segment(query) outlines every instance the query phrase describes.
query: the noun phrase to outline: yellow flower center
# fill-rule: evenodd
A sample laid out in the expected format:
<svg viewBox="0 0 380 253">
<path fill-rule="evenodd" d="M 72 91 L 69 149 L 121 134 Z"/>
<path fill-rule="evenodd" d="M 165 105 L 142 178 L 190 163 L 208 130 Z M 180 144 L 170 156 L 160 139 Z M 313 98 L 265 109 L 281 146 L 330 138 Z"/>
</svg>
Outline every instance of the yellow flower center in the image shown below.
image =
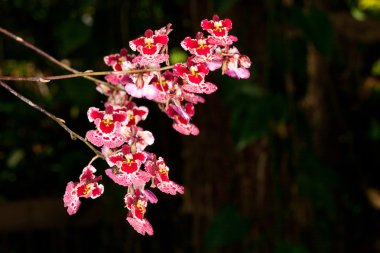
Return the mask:
<svg viewBox="0 0 380 253">
<path fill-rule="evenodd" d="M 149 48 L 153 46 L 154 46 L 154 42 L 152 38 L 146 38 L 145 41 L 146 45 L 144 46 Z"/>
<path fill-rule="evenodd" d="M 195 71 L 198 71 L 197 67 L 195 66 L 191 66 L 190 68 L 191 74 L 196 76 L 199 74 Z"/>
<path fill-rule="evenodd" d="M 198 40 L 198 46 L 199 44 L 198 49 L 199 49 L 203 48 L 205 43 L 204 44 L 204 40 Z"/>
<path fill-rule="evenodd" d="M 216 30 L 218 30 L 219 31 L 223 29 L 223 27 L 221 23 L 222 22 L 216 22 L 214 23 L 215 29 Z"/>
<path fill-rule="evenodd" d="M 168 175 L 168 171 L 164 168 L 163 169 L 160 165 L 159 169 L 159 173 L 161 174 Z"/>
<path fill-rule="evenodd" d="M 83 195 L 87 195 L 88 194 L 90 190 L 90 187 L 87 183 L 83 192 Z"/>
<path fill-rule="evenodd" d="M 107 127 L 113 124 L 113 121 L 108 120 L 110 119 L 104 119 L 106 120 L 102 120 L 102 121 Z"/>
<path fill-rule="evenodd" d="M 134 160 L 127 157 L 125 158 L 127 159 L 122 162 L 125 164 L 126 164 L 130 165 L 137 162 L 134 161 Z"/>
<path fill-rule="evenodd" d="M 138 200 L 136 206 L 139 211 L 143 213 L 145 213 L 145 208 L 142 204 L 140 200 Z"/>
</svg>

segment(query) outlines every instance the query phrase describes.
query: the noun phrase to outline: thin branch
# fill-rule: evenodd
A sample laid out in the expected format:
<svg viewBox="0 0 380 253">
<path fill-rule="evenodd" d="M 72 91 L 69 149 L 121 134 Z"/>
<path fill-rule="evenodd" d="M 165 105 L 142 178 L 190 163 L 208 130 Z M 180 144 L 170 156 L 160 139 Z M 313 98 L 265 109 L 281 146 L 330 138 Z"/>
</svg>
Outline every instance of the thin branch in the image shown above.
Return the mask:
<svg viewBox="0 0 380 253">
<path fill-rule="evenodd" d="M 56 76 L 38 77 L 16 77 L 4 76 L 0 76 L 0 80 L 13 81 L 25 81 L 44 82 L 48 82 L 52 80 L 65 79 L 73 78 L 78 77 L 85 77 L 96 76 L 114 74 L 131 74 L 149 72 L 157 71 L 157 72 L 174 68 L 173 64 L 172 66 L 167 66 L 159 68 L 149 69 L 127 70 L 129 71 L 108 71 L 94 72 L 90 71 L 82 72 L 77 72 L 73 74 L 61 75 Z"/>
<path fill-rule="evenodd" d="M 22 38 L 16 35 L 1 27 L 0 28 L 0 33 L 1 33 L 29 48 L 34 51 L 38 54 L 44 57 L 55 64 L 56 64 L 62 68 L 69 71 L 73 73 L 80 73 L 80 72 L 76 70 L 61 62 L 45 52 L 26 41 Z M 112 86 L 106 82 L 97 79 L 89 76 L 83 76 L 83 77 L 96 83 L 97 84 L 101 84 L 111 87 L 109 88 L 114 88 L 114 86 Z M 10 79 L 0 79 L 3 80 L 12 80 Z"/>
<path fill-rule="evenodd" d="M 104 157 L 99 157 L 99 155 L 95 155 L 97 156 L 94 156 L 88 164 L 88 166 L 92 164 L 95 160 L 99 158 L 103 158 Z"/>
<path fill-rule="evenodd" d="M 101 152 L 98 151 L 92 144 L 75 132 L 65 125 L 65 121 L 64 120 L 59 118 L 37 105 L 33 102 L 27 98 L 23 96 L 14 90 L 5 83 L 1 81 L 0 80 L 0 85 L 3 87 L 15 96 L 30 106 L 41 112 L 53 120 L 57 123 L 68 132 L 73 140 L 78 139 L 84 143 L 99 157 L 103 159 L 105 159 Z"/>
</svg>

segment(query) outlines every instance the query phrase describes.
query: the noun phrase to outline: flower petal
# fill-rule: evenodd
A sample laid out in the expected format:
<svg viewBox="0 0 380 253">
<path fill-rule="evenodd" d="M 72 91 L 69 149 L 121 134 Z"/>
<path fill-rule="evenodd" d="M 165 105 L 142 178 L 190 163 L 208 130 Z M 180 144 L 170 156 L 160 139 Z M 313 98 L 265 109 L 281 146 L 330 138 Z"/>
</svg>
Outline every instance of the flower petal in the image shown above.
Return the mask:
<svg viewBox="0 0 380 253">
<path fill-rule="evenodd" d="M 127 220 L 132 227 L 139 233 L 143 235 L 147 234 L 146 233 L 151 236 L 152 236 L 154 232 L 152 227 L 148 220 L 144 219 L 141 220 L 136 218 L 128 217 Z"/>
<path fill-rule="evenodd" d="M 184 194 L 184 187 L 179 185 L 176 183 L 172 181 L 164 181 L 162 182 L 157 184 L 157 188 L 163 192 L 168 194 L 175 195 L 177 194 L 175 193 Z"/>
<path fill-rule="evenodd" d="M 89 130 L 86 134 L 86 139 L 88 140 L 94 145 L 98 147 L 102 146 L 103 144 L 103 134 L 96 130 Z"/>
<path fill-rule="evenodd" d="M 74 183 L 72 181 L 67 184 L 63 200 L 64 200 L 64 207 L 67 207 L 67 211 L 69 215 L 71 215 L 75 214 L 78 210 L 81 203 L 77 194 L 76 188 Z"/>
</svg>

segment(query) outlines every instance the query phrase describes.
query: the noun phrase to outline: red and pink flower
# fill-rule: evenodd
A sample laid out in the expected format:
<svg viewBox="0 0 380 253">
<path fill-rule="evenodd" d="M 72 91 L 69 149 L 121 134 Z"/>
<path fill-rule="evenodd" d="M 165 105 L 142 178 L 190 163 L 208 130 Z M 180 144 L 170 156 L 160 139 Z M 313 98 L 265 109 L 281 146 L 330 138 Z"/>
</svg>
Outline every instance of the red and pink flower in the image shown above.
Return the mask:
<svg viewBox="0 0 380 253">
<path fill-rule="evenodd" d="M 87 115 L 90 122 L 94 122 L 96 126 L 97 130 L 91 130 L 86 133 L 86 138 L 94 145 L 99 147 L 104 145 L 110 148 L 115 148 L 121 146 L 125 141 L 123 137 L 120 133 L 121 124 L 127 122 L 127 114 L 122 112 L 114 112 L 113 107 L 111 106 L 107 106 L 105 111 L 101 111 L 97 108 L 93 107 L 89 108 Z"/>
<path fill-rule="evenodd" d="M 66 190 L 64 196 L 64 207 L 68 207 L 67 212 L 71 215 L 75 214 L 78 210 L 81 203 L 79 198 L 83 197 L 84 198 L 90 198 L 94 199 L 99 197 L 104 191 L 103 185 L 97 182 L 102 179 L 102 176 L 96 176 L 93 174 L 97 171 L 93 166 L 89 165 L 83 169 L 82 173 L 79 178 L 80 182 L 73 183 L 72 181 L 67 184 Z"/>
<path fill-rule="evenodd" d="M 152 235 L 154 232 L 151 224 L 145 217 L 148 202 L 155 204 L 158 200 L 154 193 L 147 189 L 149 180 L 149 186 L 171 195 L 184 194 L 184 187 L 174 182 L 169 179 L 169 169 L 162 157 L 156 158 L 156 154 L 145 151 L 146 147 L 153 144 L 155 140 L 153 134 L 137 125 L 141 120 L 145 120 L 148 114 L 148 108 L 144 106 L 138 106 L 130 100 L 134 98 L 145 98 L 158 103 L 160 109 L 173 119 L 173 128 L 180 133 L 187 135 L 199 135 L 199 128 L 190 122 L 195 112 L 194 105 L 206 101 L 199 94 L 211 94 L 217 90 L 217 86 L 205 80 L 209 72 L 221 68 L 223 73 L 235 78 L 248 78 L 251 62 L 248 57 L 240 54 L 237 48 L 231 45 L 238 40 L 236 36 L 228 35 L 233 26 L 230 19 L 221 19 L 216 14 L 211 21 L 206 19 L 201 22 L 201 28 L 209 33 L 206 38 L 203 33 L 198 32 L 195 38 L 187 37 L 181 42 L 181 47 L 191 54 L 185 63 L 169 66 L 168 55 L 168 35 L 172 30 L 170 24 L 156 31 L 147 30 L 143 36 L 129 42 L 130 48 L 140 54 L 131 56 L 124 48 L 118 53 L 109 55 L 104 57 L 104 63 L 115 71 L 104 77 L 108 84 L 100 83 L 96 89 L 107 97 L 104 112 L 94 107 L 89 108 L 87 115 L 90 122 L 94 122 L 96 129 L 86 132 L 86 139 L 94 145 L 101 148 L 101 154 L 96 151 L 97 155 L 83 170 L 78 182 L 71 182 L 67 184 L 63 200 L 68 213 L 71 215 L 76 213 L 81 203 L 80 198 L 97 198 L 103 193 L 104 189 L 103 185 L 99 183 L 102 177 L 93 175 L 97 171 L 91 164 L 95 159 L 100 157 L 104 158 L 110 167 L 104 173 L 116 183 L 127 188 L 127 193 L 124 198 L 125 204 L 128 209 L 127 221 L 138 233 Z M 159 66 L 166 61 L 167 67 Z"/>
<path fill-rule="evenodd" d="M 247 56 L 241 55 L 236 47 L 232 47 L 228 52 L 229 57 L 228 55 L 226 58 L 222 68 L 222 73 L 232 77 L 235 78 L 241 79 L 245 79 L 249 78 L 250 74 L 249 70 L 246 68 L 250 68 L 251 63 L 250 59 Z"/>
<path fill-rule="evenodd" d="M 156 160 L 152 161 L 148 161 L 146 164 L 146 169 L 154 178 L 152 185 L 155 186 L 163 192 L 169 194 L 174 195 L 178 193 L 180 194 L 184 194 L 184 187 L 177 184 L 169 179 L 169 169 L 162 157 L 160 157 Z"/>
<path fill-rule="evenodd" d="M 155 76 L 155 72 L 153 71 L 146 71 L 148 72 L 131 74 L 129 76 L 131 81 L 125 85 L 125 89 L 129 95 L 130 95 L 137 98 L 142 98 L 144 97 L 150 100 L 153 100 L 157 95 L 157 91 L 154 86 L 150 84 L 151 80 Z"/>
<path fill-rule="evenodd" d="M 168 55 L 165 53 L 161 53 L 161 49 L 168 44 L 168 36 L 160 33 L 154 35 L 152 30 L 148 29 L 145 33 L 145 36 L 140 37 L 134 40 L 130 41 L 129 45 L 133 51 L 138 51 L 141 55 L 140 59 L 135 57 L 134 62 L 144 66 L 151 64 L 158 64 L 163 62 L 168 59 Z"/>
<path fill-rule="evenodd" d="M 136 68 L 136 65 L 132 63 L 132 61 L 135 57 L 135 55 L 130 55 L 127 53 L 127 49 L 124 48 L 120 50 L 120 53 L 114 54 L 109 55 L 104 57 L 104 61 L 107 66 L 111 66 L 112 67 L 114 71 L 119 71 L 132 70 Z M 127 84 L 130 80 L 129 76 L 126 74 L 109 74 L 105 76 L 105 80 L 110 83 L 116 85 L 123 85 Z"/>
<path fill-rule="evenodd" d="M 159 103 L 167 103 L 172 97 L 177 95 L 179 91 L 180 93 L 178 86 L 179 78 L 172 73 L 174 72 L 169 71 L 165 71 L 165 72 L 159 75 L 157 75 L 153 78 L 151 82 L 155 87 L 158 92 L 158 93 L 154 100 Z"/>
<path fill-rule="evenodd" d="M 123 68 L 123 64 L 126 62 L 132 62 L 134 55 L 128 55 L 128 53 L 127 49 L 124 48 L 120 50 L 120 53 L 114 54 L 109 55 L 104 57 L 104 61 L 107 66 L 111 66 L 112 67 L 114 71 L 119 71 L 126 70 Z"/>
<path fill-rule="evenodd" d="M 146 212 L 147 204 L 148 200 L 145 194 L 142 194 L 140 189 L 136 189 L 133 193 L 127 193 L 124 198 L 126 206 L 129 211 L 127 218 L 127 220 L 134 229 L 139 233 L 143 235 L 147 234 L 152 236 L 154 232 L 152 227 L 148 220 L 144 216 Z"/>
<path fill-rule="evenodd" d="M 133 147 L 138 151 L 143 151 L 148 145 L 152 145 L 154 142 L 154 138 L 153 134 L 149 131 L 144 130 L 140 127 L 132 125 L 132 126 L 128 127 L 124 127 L 122 131 L 123 135 L 125 138 L 126 142 L 129 146 Z"/>
<path fill-rule="evenodd" d="M 199 134 L 199 130 L 194 124 L 190 123 L 190 119 L 194 114 L 195 113 L 194 109 L 194 105 L 190 103 L 188 103 L 184 106 L 181 105 L 179 106 L 171 104 L 167 106 L 166 112 L 168 116 L 174 120 L 173 127 L 175 130 L 185 135 L 197 135 Z"/>
<path fill-rule="evenodd" d="M 195 93 L 200 93 L 211 94 L 217 90 L 217 86 L 209 82 L 205 82 L 205 77 L 209 72 L 209 70 L 205 64 L 201 63 L 196 64 L 190 61 L 186 64 L 176 64 L 173 69 L 173 73 L 178 76 L 182 78 L 186 82 L 182 85 L 182 89 L 188 92 Z"/>
<path fill-rule="evenodd" d="M 232 29 L 232 21 L 229 19 L 219 20 L 219 16 L 218 15 L 214 15 L 212 20 L 210 20 L 204 19 L 201 23 L 201 25 L 202 29 L 207 31 L 212 35 L 216 37 L 224 37 L 228 36 L 228 32 Z"/>
<path fill-rule="evenodd" d="M 191 39 L 190 37 L 186 37 L 181 43 L 181 46 L 192 54 L 194 55 L 193 60 L 193 61 L 198 63 L 201 62 L 205 62 L 209 61 L 209 58 L 213 55 L 213 51 L 216 46 L 212 44 L 209 43 L 209 38 L 204 38 L 204 37 L 203 33 L 199 32 L 196 37 L 196 39 Z"/>
<path fill-rule="evenodd" d="M 142 120 L 145 120 L 147 116 L 149 111 L 147 107 L 143 106 L 139 106 L 139 107 L 133 102 L 129 102 L 126 106 L 126 112 L 128 117 L 128 121 L 127 126 L 131 126 L 136 125 Z"/>
<path fill-rule="evenodd" d="M 111 168 L 106 170 L 106 173 L 114 182 L 123 186 L 136 186 L 143 185 L 150 180 L 151 176 L 147 172 L 140 170 L 141 165 L 144 164 L 147 158 L 146 154 L 143 152 L 139 152 L 131 153 L 131 148 L 127 145 L 123 145 L 122 151 L 107 157 L 107 161 L 110 166 L 114 166 L 117 168 Z"/>
</svg>

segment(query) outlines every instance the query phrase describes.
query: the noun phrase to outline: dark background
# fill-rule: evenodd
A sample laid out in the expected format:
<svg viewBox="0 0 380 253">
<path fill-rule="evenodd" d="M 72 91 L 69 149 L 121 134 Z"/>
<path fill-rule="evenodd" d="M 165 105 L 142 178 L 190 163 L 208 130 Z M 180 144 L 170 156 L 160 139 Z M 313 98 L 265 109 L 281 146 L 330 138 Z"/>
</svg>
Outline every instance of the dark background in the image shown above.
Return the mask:
<svg viewBox="0 0 380 253">
<path fill-rule="evenodd" d="M 79 213 L 69 218 L 63 205 L 62 198 L 67 181 L 76 181 L 82 169 L 94 155 L 82 142 L 71 140 L 69 135 L 53 121 L 31 108 L 2 88 L 0 96 L 0 252 L 243 252 L 306 253 L 380 252 L 380 61 L 380 5 L 379 1 L 275 0 L 258 1 L 238 0 L 153 1 L 89 0 L 80 1 L 38 0 L 0 0 L 0 26 L 9 30 L 59 59 L 63 59 L 77 70 L 108 70 L 103 61 L 104 56 L 118 51 L 149 28 L 158 29 L 170 22 L 174 25 L 169 44 L 172 54 L 181 57 L 179 43 L 186 36 L 193 37 L 200 28 L 200 21 L 216 13 L 222 18 L 231 18 L 233 22 L 232 34 L 240 38 L 236 46 L 252 59 L 251 78 L 247 80 L 235 80 L 216 72 L 209 75 L 208 79 L 219 86 L 218 92 L 206 97 L 206 104 L 196 106 L 195 122 L 201 130 L 200 136 L 182 136 L 171 128 L 171 121 L 152 104 L 145 101 L 136 102 L 150 107 L 150 114 L 143 126 L 155 135 L 156 143 L 148 149 L 164 157 L 171 170 L 171 179 L 186 186 L 185 196 L 169 196 L 156 192 L 160 202 L 149 206 L 147 216 L 156 231 L 154 237 L 141 237 L 125 221 L 127 211 L 123 205 L 124 190 L 104 176 L 105 194 L 97 200 L 83 200 Z M 92 127 L 85 114 L 90 106 L 100 107 L 105 97 L 97 93 L 92 82 L 79 78 L 46 83 L 6 82 L 11 86 L 57 116 L 64 119 L 69 127 L 83 136 Z M 23 76 L 55 75 L 68 73 L 16 42 L 0 34 L 0 75 Z M 109 167 L 102 161 L 95 161 L 99 173 Z"/>
</svg>

